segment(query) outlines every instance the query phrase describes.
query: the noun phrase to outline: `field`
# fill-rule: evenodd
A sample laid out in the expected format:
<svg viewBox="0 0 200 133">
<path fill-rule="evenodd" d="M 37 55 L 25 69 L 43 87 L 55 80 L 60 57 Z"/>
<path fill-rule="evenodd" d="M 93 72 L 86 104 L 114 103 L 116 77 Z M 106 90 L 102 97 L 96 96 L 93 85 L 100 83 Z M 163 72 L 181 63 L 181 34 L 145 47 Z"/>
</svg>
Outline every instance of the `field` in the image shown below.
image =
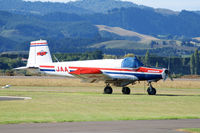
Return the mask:
<svg viewBox="0 0 200 133">
<path fill-rule="evenodd" d="M 177 131 L 182 131 L 190 133 L 200 133 L 200 128 L 190 128 L 186 129 L 181 129 Z"/>
<path fill-rule="evenodd" d="M 200 84 L 199 80 L 175 80 L 174 82 L 168 81 L 164 82 L 162 81 L 156 84 L 152 84 L 157 88 L 158 95 L 154 96 L 150 96 L 146 94 L 146 84 L 142 82 L 134 86 L 131 95 L 121 95 L 121 88 L 113 87 L 114 91 L 113 95 L 106 95 L 102 93 L 104 87 L 103 83 L 94 84 L 82 83 L 76 79 L 69 79 L 50 77 L 46 78 L 42 77 L 30 77 L 26 78 L 22 77 L 13 78 L 7 77 L 0 77 L 0 86 L 8 84 L 12 85 L 12 87 L 7 89 L 0 89 L 0 96 L 15 96 L 32 97 L 32 100 L 18 101 L 0 101 L 0 124 L 15 123 L 29 123 L 52 122 L 61 122 L 84 121 L 100 121 L 121 120 L 166 119 L 191 119 L 200 118 Z"/>
</svg>

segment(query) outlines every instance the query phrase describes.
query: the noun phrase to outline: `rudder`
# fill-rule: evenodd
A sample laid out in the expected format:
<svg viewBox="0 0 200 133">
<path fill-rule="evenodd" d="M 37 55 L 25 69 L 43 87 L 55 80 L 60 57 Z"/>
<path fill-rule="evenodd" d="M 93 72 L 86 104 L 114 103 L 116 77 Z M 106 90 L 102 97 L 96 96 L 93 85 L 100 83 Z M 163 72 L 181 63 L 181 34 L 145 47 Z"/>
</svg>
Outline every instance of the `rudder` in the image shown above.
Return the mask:
<svg viewBox="0 0 200 133">
<path fill-rule="evenodd" d="M 36 41 L 32 41 L 30 44 L 29 59 L 28 57 L 27 67 L 31 67 L 36 68 L 40 66 L 38 65 L 42 65 L 52 63 L 52 60 L 48 45 L 47 41 L 45 40 L 40 40 Z"/>
</svg>

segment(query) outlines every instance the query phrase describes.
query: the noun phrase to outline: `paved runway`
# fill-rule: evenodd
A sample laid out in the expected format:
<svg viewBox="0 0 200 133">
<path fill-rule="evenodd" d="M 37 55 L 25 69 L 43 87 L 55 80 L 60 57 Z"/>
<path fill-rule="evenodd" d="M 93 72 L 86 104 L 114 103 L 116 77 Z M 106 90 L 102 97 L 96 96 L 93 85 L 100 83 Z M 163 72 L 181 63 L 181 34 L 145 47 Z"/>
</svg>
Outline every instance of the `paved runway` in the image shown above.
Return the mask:
<svg viewBox="0 0 200 133">
<path fill-rule="evenodd" d="M 181 133 L 178 131 L 176 131 L 176 129 L 185 128 L 200 128 L 200 119 L 196 119 L 192 120 L 148 120 L 128 121 L 122 121 L 102 122 L 76 122 L 56 123 L 50 123 L 44 124 L 46 123 L 38 124 L 18 124 L 0 125 L 0 132 L 3 133 Z"/>
<path fill-rule="evenodd" d="M 28 97 L 21 97 L 7 96 L 0 96 L 0 101 L 4 101 L 17 100 L 28 100 L 32 98 Z"/>
</svg>

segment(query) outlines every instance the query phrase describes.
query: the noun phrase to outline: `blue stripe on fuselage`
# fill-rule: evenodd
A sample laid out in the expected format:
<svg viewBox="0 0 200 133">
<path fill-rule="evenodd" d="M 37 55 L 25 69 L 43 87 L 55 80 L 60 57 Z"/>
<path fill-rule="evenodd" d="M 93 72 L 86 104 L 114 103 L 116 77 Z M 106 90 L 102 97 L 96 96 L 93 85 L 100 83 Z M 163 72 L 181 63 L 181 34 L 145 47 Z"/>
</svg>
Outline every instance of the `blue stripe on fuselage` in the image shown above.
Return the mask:
<svg viewBox="0 0 200 133">
<path fill-rule="evenodd" d="M 40 69 L 40 71 L 46 72 L 44 71 L 51 72 L 55 72 L 55 70 L 53 69 Z"/>
<path fill-rule="evenodd" d="M 110 74 L 114 74 L 129 75 L 135 76 L 140 80 L 147 80 L 158 79 L 162 79 L 162 75 L 160 74 L 152 74 L 138 73 L 132 73 L 118 72 L 105 72 L 103 73 Z"/>
<path fill-rule="evenodd" d="M 32 45 L 29 47 L 33 47 L 44 46 L 49 46 L 47 45 Z"/>
</svg>

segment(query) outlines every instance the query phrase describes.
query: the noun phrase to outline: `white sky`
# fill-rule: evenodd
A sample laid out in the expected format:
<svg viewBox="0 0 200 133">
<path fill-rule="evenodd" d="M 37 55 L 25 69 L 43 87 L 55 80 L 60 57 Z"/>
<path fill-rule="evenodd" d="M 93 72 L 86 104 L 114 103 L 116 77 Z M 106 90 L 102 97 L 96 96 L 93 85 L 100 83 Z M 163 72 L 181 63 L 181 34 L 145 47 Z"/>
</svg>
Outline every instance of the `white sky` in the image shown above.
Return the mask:
<svg viewBox="0 0 200 133">
<path fill-rule="evenodd" d="M 123 0 L 126 1 L 131 1 L 137 4 L 149 6 L 156 8 L 164 8 L 171 9 L 177 11 L 184 10 L 182 9 L 191 10 L 200 10 L 200 0 Z"/>
<path fill-rule="evenodd" d="M 36 1 L 49 2 L 62 2 L 66 3 L 70 1 L 78 1 L 76 0 L 23 0 L 26 1 L 34 1 L 32 2 Z"/>
<path fill-rule="evenodd" d="M 200 0 L 122 0 L 125 1 L 130 1 L 140 5 L 144 5 L 156 8 L 164 8 L 171 9 L 177 11 L 184 10 L 182 9 L 189 10 L 200 10 Z M 62 2 L 77 1 L 75 0 L 24 0 L 27 1 L 44 1 L 48 2 L 46 1 L 57 2 Z"/>
</svg>

